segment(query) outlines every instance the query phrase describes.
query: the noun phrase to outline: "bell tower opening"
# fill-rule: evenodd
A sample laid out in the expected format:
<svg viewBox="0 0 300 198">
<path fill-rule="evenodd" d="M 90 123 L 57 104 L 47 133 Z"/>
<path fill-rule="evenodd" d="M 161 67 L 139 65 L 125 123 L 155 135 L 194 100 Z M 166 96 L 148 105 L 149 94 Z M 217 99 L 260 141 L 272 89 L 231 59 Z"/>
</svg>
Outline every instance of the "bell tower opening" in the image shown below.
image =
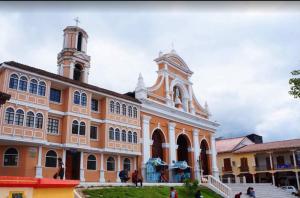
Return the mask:
<svg viewBox="0 0 300 198">
<path fill-rule="evenodd" d="M 78 33 L 77 46 L 77 50 L 80 51 L 82 50 L 82 33 L 80 32 Z"/>
<path fill-rule="evenodd" d="M 173 89 L 173 101 L 175 105 L 175 107 L 181 109 L 182 107 L 182 94 L 180 88 L 178 86 L 174 86 Z"/>
<path fill-rule="evenodd" d="M 80 64 L 76 64 L 74 68 L 73 76 L 73 80 L 77 80 L 80 81 L 81 79 L 82 70 L 83 70 L 82 66 Z"/>
<path fill-rule="evenodd" d="M 79 81 L 84 83 L 88 83 L 88 79 L 90 66 L 90 56 L 86 54 L 87 50 L 87 44 L 88 36 L 86 32 L 81 28 L 77 26 L 67 26 L 64 30 L 64 39 L 63 48 L 59 54 L 57 58 L 58 68 L 58 74 L 71 79 Z"/>
</svg>

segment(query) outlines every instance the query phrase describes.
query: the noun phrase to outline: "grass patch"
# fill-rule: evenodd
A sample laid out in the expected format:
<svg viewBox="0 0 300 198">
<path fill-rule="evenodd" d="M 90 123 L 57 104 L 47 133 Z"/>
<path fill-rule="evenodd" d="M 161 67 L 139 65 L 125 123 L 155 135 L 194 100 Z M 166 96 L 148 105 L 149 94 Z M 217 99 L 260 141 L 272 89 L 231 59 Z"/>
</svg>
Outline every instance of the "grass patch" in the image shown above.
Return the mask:
<svg viewBox="0 0 300 198">
<path fill-rule="evenodd" d="M 83 190 L 83 194 L 88 195 L 87 197 L 92 198 L 168 198 L 169 196 L 169 187 L 161 186 L 157 186 L 153 187 L 137 187 L 139 188 L 131 187 L 105 187 L 97 189 L 87 189 Z M 200 187 L 201 192 L 204 198 L 220 198 L 222 197 L 218 195 L 209 189 L 204 187 Z M 175 187 L 178 193 L 178 197 L 181 198 L 194 198 L 194 196 L 187 196 L 187 191 L 185 190 L 187 189 L 182 186 L 178 187 Z"/>
</svg>

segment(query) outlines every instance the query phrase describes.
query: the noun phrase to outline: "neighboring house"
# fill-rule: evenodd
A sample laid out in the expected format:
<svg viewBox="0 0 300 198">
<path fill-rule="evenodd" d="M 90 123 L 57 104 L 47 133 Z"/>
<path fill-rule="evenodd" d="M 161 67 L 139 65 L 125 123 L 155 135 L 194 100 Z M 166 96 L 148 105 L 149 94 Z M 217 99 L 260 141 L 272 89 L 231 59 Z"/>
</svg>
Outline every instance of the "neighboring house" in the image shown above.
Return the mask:
<svg viewBox="0 0 300 198">
<path fill-rule="evenodd" d="M 266 182 L 275 184 L 277 186 L 293 185 L 299 189 L 300 145 L 300 139 L 296 139 L 279 141 L 255 144 L 246 137 L 242 137 L 238 138 L 234 138 L 219 140 L 216 141 L 216 145 L 218 153 L 218 159 L 219 169 L 222 170 L 220 174 L 223 182 L 243 182 L 244 178 L 249 183 L 255 182 L 258 183 L 262 183 Z M 227 146 L 225 150 L 223 146 Z"/>
<path fill-rule="evenodd" d="M 200 179 L 200 173 L 218 175 L 216 159 L 215 138 L 216 130 L 219 124 L 209 120 L 208 105 L 202 107 L 195 97 L 190 79 L 193 73 L 180 56 L 173 50 L 169 53 L 161 53 L 155 61 L 158 66 L 158 79 L 153 87 L 145 87 L 142 76 L 139 77 L 138 84 L 134 92 L 121 94 L 89 84 L 90 56 L 86 54 L 88 35 L 84 30 L 76 26 L 69 26 L 64 29 L 64 37 L 63 48 L 57 58 L 58 70 L 57 74 L 12 61 L 1 63 L 0 68 L 0 90 L 11 95 L 11 99 L 0 109 L 0 162 L 1 166 L 0 175 L 39 177 L 46 177 L 51 178 L 57 170 L 58 165 L 57 160 L 60 156 L 65 166 L 65 178 L 91 182 L 120 182 L 118 175 L 121 170 L 127 168 L 131 172 L 136 169 L 145 172 L 145 164 L 152 157 L 159 157 L 170 166 L 176 161 L 186 161 L 191 168 L 191 177 Z M 105 68 L 99 68 L 104 76 Z M 112 76 L 111 80 L 117 80 Z"/>
</svg>

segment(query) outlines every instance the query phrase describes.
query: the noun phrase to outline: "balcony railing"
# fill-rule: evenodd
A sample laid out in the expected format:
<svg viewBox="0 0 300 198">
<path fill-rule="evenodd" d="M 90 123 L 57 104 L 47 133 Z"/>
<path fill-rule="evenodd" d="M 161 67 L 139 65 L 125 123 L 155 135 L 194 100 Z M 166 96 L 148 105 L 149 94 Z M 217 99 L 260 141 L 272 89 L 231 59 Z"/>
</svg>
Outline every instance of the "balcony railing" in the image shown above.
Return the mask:
<svg viewBox="0 0 300 198">
<path fill-rule="evenodd" d="M 239 167 L 241 173 L 242 172 L 249 172 L 249 167 L 247 166 L 243 167 Z"/>
<path fill-rule="evenodd" d="M 281 165 L 277 164 L 275 167 L 276 170 L 290 169 L 294 169 L 294 165 L 290 164 L 279 164 Z"/>
<path fill-rule="evenodd" d="M 271 170 L 271 168 L 266 166 L 256 166 L 255 170 L 256 168 L 256 171 L 267 171 Z"/>
<path fill-rule="evenodd" d="M 232 167 L 222 167 L 223 174 L 224 173 L 232 173 Z"/>
</svg>

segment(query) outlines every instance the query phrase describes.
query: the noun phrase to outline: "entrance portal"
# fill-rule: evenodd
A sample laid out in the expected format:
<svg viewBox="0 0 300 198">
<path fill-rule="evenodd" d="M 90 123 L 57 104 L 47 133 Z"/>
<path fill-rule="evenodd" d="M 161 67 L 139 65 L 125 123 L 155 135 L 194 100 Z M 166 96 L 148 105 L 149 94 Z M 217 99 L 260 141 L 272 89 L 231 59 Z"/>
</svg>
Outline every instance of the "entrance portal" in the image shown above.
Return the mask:
<svg viewBox="0 0 300 198">
<path fill-rule="evenodd" d="M 157 129 L 153 132 L 152 137 L 153 142 L 152 149 L 152 158 L 159 158 L 164 161 L 164 157 L 163 152 L 162 143 L 166 142 L 165 141 L 163 134 L 163 132 L 159 129 Z"/>
<path fill-rule="evenodd" d="M 209 173 L 209 169 L 208 160 L 207 151 L 209 150 L 208 146 L 208 142 L 207 144 L 206 140 L 202 140 L 200 147 L 201 148 L 201 152 L 200 156 L 201 160 L 201 168 L 203 171 L 203 175 L 208 175 Z"/>
<path fill-rule="evenodd" d="M 180 161 L 186 161 L 188 165 L 191 165 L 189 161 L 188 149 L 190 145 L 189 142 L 188 138 L 186 137 L 187 136 L 182 134 L 178 136 L 177 143 L 178 147 L 177 152 L 177 160 Z"/>
<path fill-rule="evenodd" d="M 75 180 L 79 180 L 80 178 L 80 152 L 76 151 L 69 151 L 69 149 L 66 153 L 65 172 L 65 178 L 68 179 Z"/>
</svg>

